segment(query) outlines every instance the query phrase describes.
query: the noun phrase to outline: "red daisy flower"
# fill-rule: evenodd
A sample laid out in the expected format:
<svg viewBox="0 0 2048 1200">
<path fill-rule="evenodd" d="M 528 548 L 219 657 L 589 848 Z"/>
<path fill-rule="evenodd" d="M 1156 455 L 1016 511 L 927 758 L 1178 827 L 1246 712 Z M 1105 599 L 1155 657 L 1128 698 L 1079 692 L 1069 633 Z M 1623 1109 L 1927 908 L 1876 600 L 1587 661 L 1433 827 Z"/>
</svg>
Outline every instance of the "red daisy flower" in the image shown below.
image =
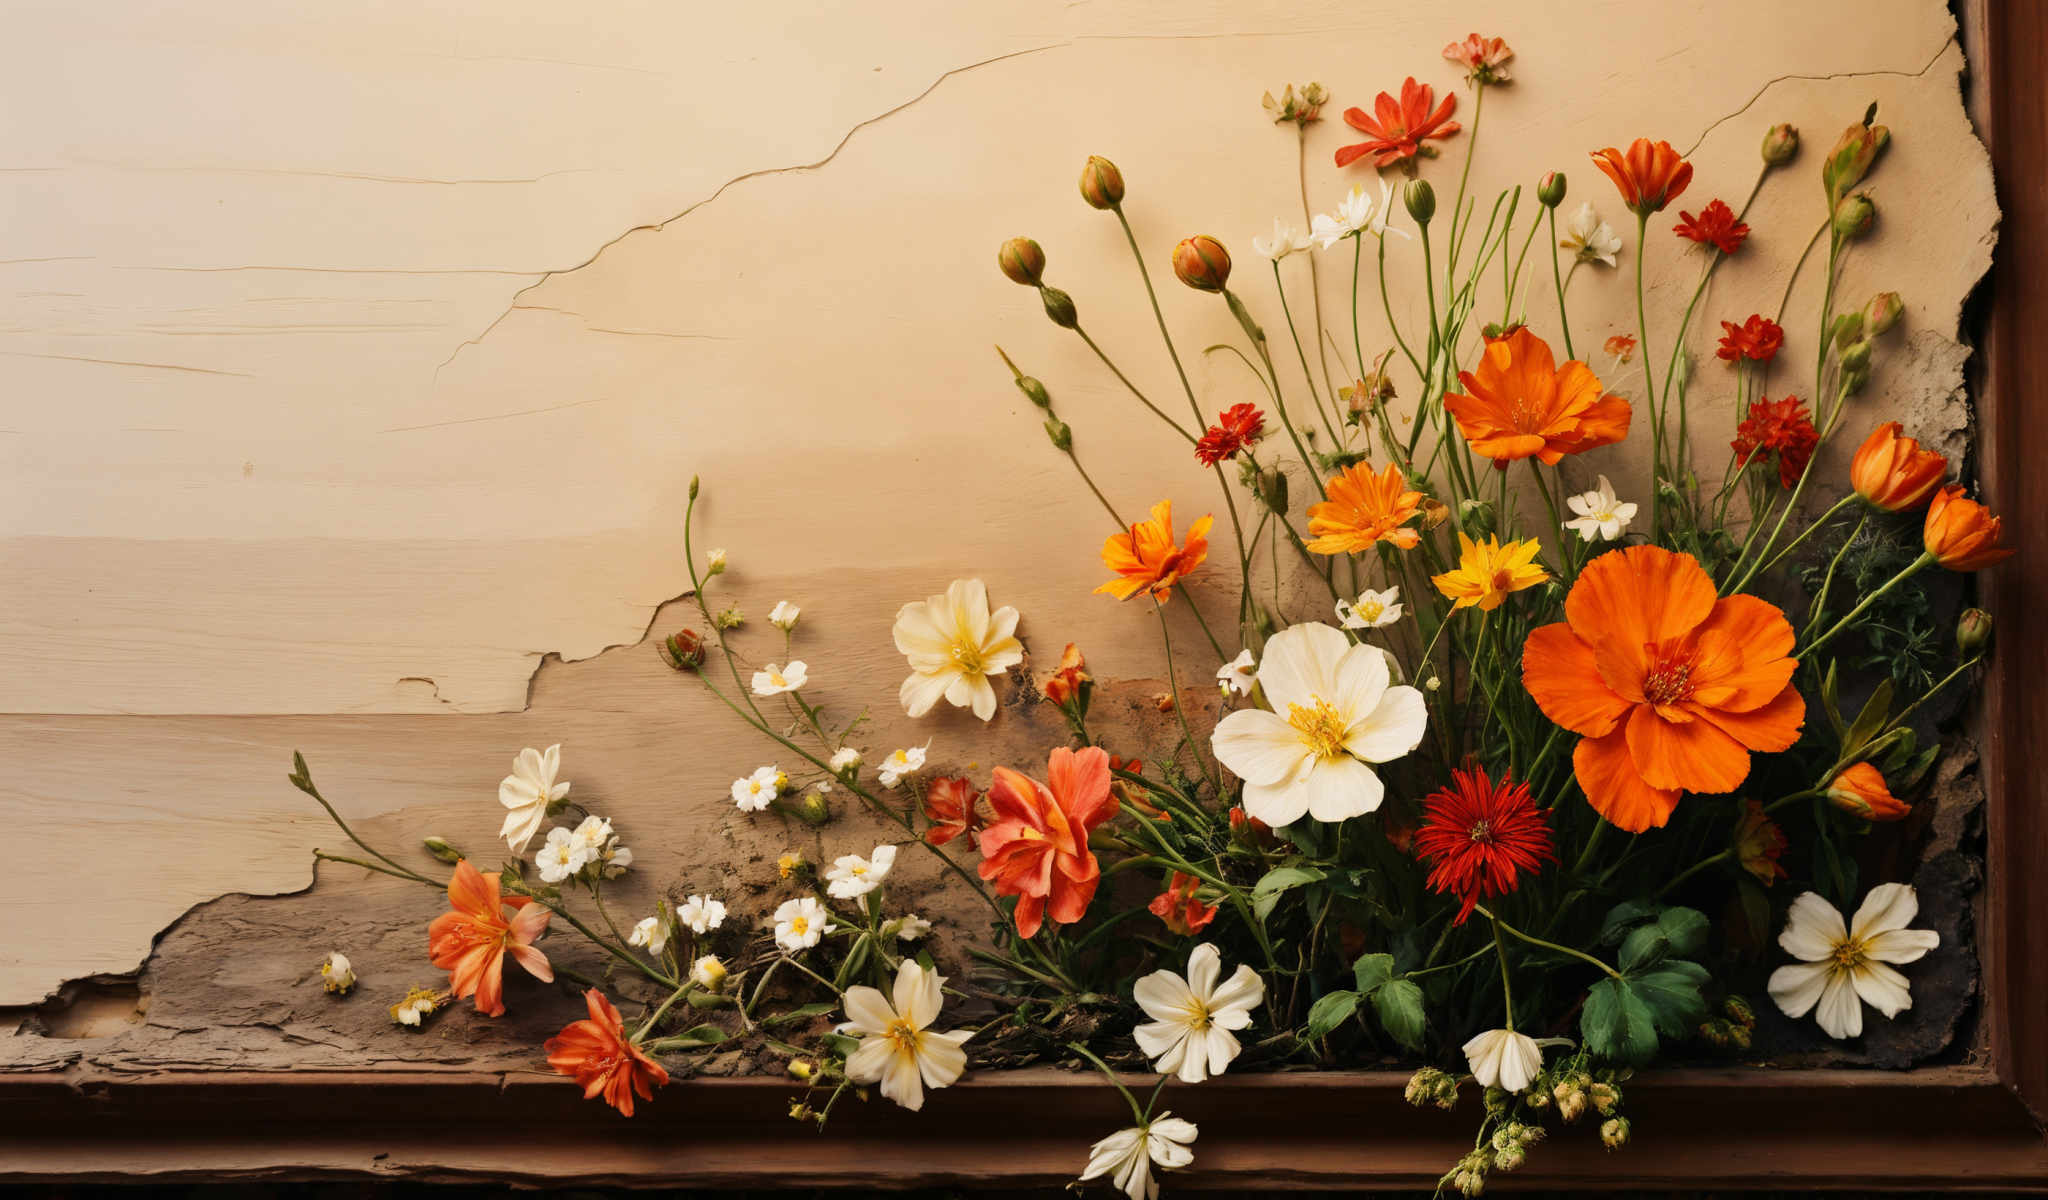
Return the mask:
<svg viewBox="0 0 2048 1200">
<path fill-rule="evenodd" d="M 1732 254 L 1737 251 L 1750 232 L 1749 226 L 1737 220 L 1733 211 L 1721 200 L 1713 199 L 1698 216 L 1681 210 L 1681 222 L 1673 228 L 1679 236 L 1703 244 L 1712 244 L 1723 254 Z"/>
<path fill-rule="evenodd" d="M 1368 141 L 1336 150 L 1335 165 L 1343 167 L 1368 154 L 1373 154 L 1375 168 L 1411 163 L 1419 156 L 1434 156 L 1435 149 L 1424 144 L 1431 139 L 1444 139 L 1458 132 L 1462 126 L 1448 119 L 1455 109 L 1456 94 L 1448 94 L 1433 112 L 1434 90 L 1410 77 L 1404 81 L 1399 102 L 1385 91 L 1378 95 L 1373 116 L 1354 106 L 1343 113 L 1346 123 L 1368 135 Z"/>
<path fill-rule="evenodd" d="M 980 794 L 965 777 L 942 777 L 931 780 L 926 786 L 923 802 L 924 812 L 931 823 L 926 832 L 926 840 L 930 845 L 941 846 L 961 835 L 973 832 L 979 821 L 977 806 Z"/>
<path fill-rule="evenodd" d="M 1196 457 L 1206 466 L 1214 466 L 1221 461 L 1234 459 L 1238 453 L 1257 440 L 1263 430 L 1263 413 L 1252 403 L 1240 403 L 1220 413 L 1217 424 L 1210 426 L 1198 441 L 1195 448 Z"/>
<path fill-rule="evenodd" d="M 1720 322 L 1724 332 L 1716 352 L 1718 358 L 1733 363 L 1742 357 L 1761 362 L 1773 359 L 1782 345 L 1783 330 L 1777 323 L 1753 313 L 1739 327 L 1727 321 Z"/>
<path fill-rule="evenodd" d="M 1777 455 L 1781 485 L 1788 490 L 1796 486 L 1817 446 L 1818 435 L 1808 410 L 1792 395 L 1780 401 L 1759 400 L 1752 403 L 1747 416 L 1738 426 L 1738 437 L 1730 444 L 1738 457 L 1738 466 L 1746 468 L 1751 462 L 1770 454 Z"/>
<path fill-rule="evenodd" d="M 1416 853 L 1432 867 L 1428 882 L 1433 891 L 1456 896 L 1463 905 L 1454 923 L 1463 923 L 1480 900 L 1511 892 L 1519 885 L 1518 873 L 1537 871 L 1544 860 L 1556 861 L 1547 814 L 1538 808 L 1526 784 L 1503 779 L 1498 785 L 1490 781 L 1483 768 L 1453 770 L 1451 784 L 1423 799 L 1423 823 L 1414 840 Z"/>
</svg>

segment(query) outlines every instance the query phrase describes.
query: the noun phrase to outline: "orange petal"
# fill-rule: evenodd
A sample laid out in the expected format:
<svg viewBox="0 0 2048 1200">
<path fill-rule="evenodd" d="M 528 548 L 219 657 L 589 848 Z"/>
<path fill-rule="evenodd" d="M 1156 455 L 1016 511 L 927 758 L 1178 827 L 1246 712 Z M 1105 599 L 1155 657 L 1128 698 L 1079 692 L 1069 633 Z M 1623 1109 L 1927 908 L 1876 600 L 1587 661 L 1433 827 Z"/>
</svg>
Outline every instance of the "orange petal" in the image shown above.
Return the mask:
<svg viewBox="0 0 2048 1200">
<path fill-rule="evenodd" d="M 1629 704 L 1605 685 L 1595 667 L 1593 651 L 1563 622 L 1537 627 L 1526 639 L 1522 663 L 1524 685 L 1546 716 L 1559 725 L 1585 736 L 1598 737 L 1610 734 L 1629 709 Z"/>
<path fill-rule="evenodd" d="M 1779 608 L 1753 596 L 1739 595 L 1721 599 L 1697 632 L 1697 655 L 1693 676 L 1698 701 L 1707 707 L 1735 712 L 1751 712 L 1776 698 L 1790 682 L 1798 663 L 1789 657 L 1794 647 L 1794 631 Z"/>
<path fill-rule="evenodd" d="M 1788 749 L 1798 741 L 1805 717 L 1806 705 L 1795 687 L 1786 686 L 1780 694 L 1762 707 L 1746 712 L 1705 709 L 1695 709 L 1702 723 L 1710 722 L 1752 751 L 1775 752 Z"/>
<path fill-rule="evenodd" d="M 1603 738 L 1583 738 L 1575 748 L 1573 758 L 1575 774 L 1591 805 L 1606 819 L 1625 831 L 1637 833 L 1666 824 L 1681 795 L 1680 791 L 1654 788 L 1643 781 L 1630 755 L 1624 730 L 1618 729 Z"/>
<path fill-rule="evenodd" d="M 1654 787 L 1706 793 L 1726 793 L 1741 785 L 1750 770 L 1749 752 L 1731 736 L 1706 720 L 1668 721 L 1648 705 L 1636 707 L 1627 724 L 1626 735 L 1630 754 L 1645 783 Z"/>
<path fill-rule="evenodd" d="M 1566 616 L 1575 632 L 1597 648 L 1603 641 L 1624 648 L 1666 642 L 1691 631 L 1709 616 L 1717 599 L 1712 581 L 1694 558 L 1648 544 L 1603 553 L 1586 565 L 1566 599 Z"/>
</svg>

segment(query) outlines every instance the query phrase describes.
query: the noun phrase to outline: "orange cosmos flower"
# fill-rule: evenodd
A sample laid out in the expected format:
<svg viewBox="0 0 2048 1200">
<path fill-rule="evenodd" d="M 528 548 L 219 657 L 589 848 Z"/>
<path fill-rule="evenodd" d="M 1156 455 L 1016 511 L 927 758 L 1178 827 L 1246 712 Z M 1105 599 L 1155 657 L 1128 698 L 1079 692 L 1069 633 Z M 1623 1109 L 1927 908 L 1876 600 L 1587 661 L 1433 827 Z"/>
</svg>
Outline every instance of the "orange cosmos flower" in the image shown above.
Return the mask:
<svg viewBox="0 0 2048 1200">
<path fill-rule="evenodd" d="M 509 952 L 528 973 L 544 981 L 553 981 L 553 972 L 545 954 L 532 945 L 548 926 L 550 911 L 524 897 L 500 898 L 500 873 L 481 873 L 465 859 L 458 861 L 447 888 L 451 909 L 432 920 L 428 930 L 431 963 L 450 972 L 450 986 L 456 998 L 474 996 L 476 1010 L 492 1018 L 503 1014 L 502 981 L 504 958 Z M 502 911 L 509 905 L 516 913 L 508 920 Z"/>
<path fill-rule="evenodd" d="M 1101 553 L 1103 564 L 1120 576 L 1094 589 L 1126 600 L 1144 591 L 1162 602 L 1169 600 L 1173 584 L 1191 574 L 1206 559 L 1207 535 L 1214 517 L 1206 515 L 1190 524 L 1185 545 L 1176 546 L 1173 534 L 1170 500 L 1163 500 L 1151 508 L 1151 518 L 1105 540 Z"/>
<path fill-rule="evenodd" d="M 1923 534 L 1924 549 L 1946 568 L 1957 571 L 1974 571 L 2000 562 L 2014 553 L 2013 549 L 2001 547 L 2002 521 L 1979 503 L 1965 497 L 1960 485 L 1941 488 L 1934 496 L 1927 513 Z"/>
<path fill-rule="evenodd" d="M 572 1022 L 544 1044 L 549 1066 L 583 1086 L 585 1099 L 600 1097 L 626 1117 L 633 1116 L 635 1099 L 651 1100 L 653 1088 L 668 1084 L 669 1073 L 627 1035 L 619 1012 L 595 987 L 586 991 L 588 1019 Z"/>
<path fill-rule="evenodd" d="M 1391 463 L 1377 476 L 1363 463 L 1352 464 L 1324 485 L 1325 500 L 1307 508 L 1311 538 L 1305 544 L 1309 550 L 1326 555 L 1361 552 L 1384 540 L 1403 550 L 1414 547 L 1419 541 L 1419 532 L 1404 525 L 1417 513 L 1422 497 L 1420 492 L 1408 489 L 1399 467 Z"/>
<path fill-rule="evenodd" d="M 1533 629 L 1524 645 L 1523 684 L 1549 719 L 1582 737 L 1574 753 L 1575 775 L 1593 807 L 1616 826 L 1634 833 L 1665 824 L 1683 792 L 1726 793 L 1746 780 L 1752 752 L 1786 750 L 1798 740 L 1805 716 L 1805 703 L 1792 684 L 1794 632 L 1779 608 L 1752 596 L 1717 597 L 1711 579 L 1692 556 L 1644 544 L 1602 554 L 1586 566 L 1566 599 L 1566 621 Z"/>
<path fill-rule="evenodd" d="M 1827 799 L 1843 812 L 1875 822 L 1899 821 L 1910 813 L 1910 806 L 1892 796 L 1881 772 L 1869 762 L 1859 762 L 1838 774 L 1826 790 Z"/>
<path fill-rule="evenodd" d="M 1685 190 L 1692 176 L 1692 168 L 1668 142 L 1636 138 L 1625 153 L 1612 147 L 1590 153 L 1592 162 L 1615 183 L 1627 207 L 1641 216 L 1660 211 Z"/>
<path fill-rule="evenodd" d="M 1456 95 L 1446 95 L 1441 105 L 1432 110 L 1434 90 L 1410 77 L 1404 81 L 1399 101 L 1384 91 L 1376 97 L 1374 115 L 1352 106 L 1342 114 L 1347 124 L 1368 135 L 1368 141 L 1337 149 L 1334 163 L 1341 168 L 1368 154 L 1374 155 L 1374 167 L 1382 169 L 1399 164 L 1412 164 L 1418 156 L 1433 156 L 1437 151 L 1426 142 L 1444 139 L 1460 131 L 1461 125 L 1449 119 L 1456 106 Z"/>
<path fill-rule="evenodd" d="M 1563 456 L 1618 442 L 1626 436 L 1633 410 L 1626 400 L 1604 392 L 1602 383 L 1585 364 L 1574 359 L 1557 368 L 1550 346 L 1525 326 L 1504 337 L 1489 341 L 1476 372 L 1461 372 L 1459 377 L 1468 394 L 1446 394 L 1444 402 L 1475 451 L 1500 463 L 1535 456 L 1548 465 L 1556 465 Z"/>
<path fill-rule="evenodd" d="M 1119 804 L 1112 794 L 1108 753 L 1097 746 L 1077 751 L 1063 747 L 1053 750 L 1048 761 L 1048 783 L 1041 783 L 1007 767 L 996 767 L 988 796 L 996 820 L 979 834 L 979 847 L 985 859 L 977 870 L 982 879 L 993 882 L 996 894 L 1018 896 L 1015 919 L 1019 936 L 1034 937 L 1046 916 L 1067 925 L 1082 918 L 1099 884 L 1100 867 L 1088 845 L 1089 831 L 1117 814 Z"/>
<path fill-rule="evenodd" d="M 1852 461 L 1850 476 L 1853 488 L 1867 503 L 1889 512 L 1905 511 L 1927 501 L 1940 485 L 1946 473 L 1946 459 L 1938 453 L 1921 449 L 1916 439 L 1901 436 L 1902 425 L 1895 421 L 1878 426 L 1858 449 Z"/>
<path fill-rule="evenodd" d="M 1214 920 L 1218 906 L 1202 903 L 1196 894 L 1200 882 L 1197 877 L 1174 871 L 1168 889 L 1157 896 L 1148 906 L 1148 910 L 1161 919 L 1170 931 L 1180 936 L 1188 936 L 1201 931 Z"/>
<path fill-rule="evenodd" d="M 1441 593 L 1455 601 L 1454 609 L 1476 606 L 1483 611 L 1490 611 L 1499 607 L 1510 593 L 1538 585 L 1550 579 L 1547 572 L 1533 561 L 1541 548 L 1537 540 L 1512 541 L 1504 545 L 1491 535 L 1484 544 L 1475 542 L 1461 531 L 1459 535 L 1461 554 L 1458 568 L 1431 578 Z"/>
</svg>

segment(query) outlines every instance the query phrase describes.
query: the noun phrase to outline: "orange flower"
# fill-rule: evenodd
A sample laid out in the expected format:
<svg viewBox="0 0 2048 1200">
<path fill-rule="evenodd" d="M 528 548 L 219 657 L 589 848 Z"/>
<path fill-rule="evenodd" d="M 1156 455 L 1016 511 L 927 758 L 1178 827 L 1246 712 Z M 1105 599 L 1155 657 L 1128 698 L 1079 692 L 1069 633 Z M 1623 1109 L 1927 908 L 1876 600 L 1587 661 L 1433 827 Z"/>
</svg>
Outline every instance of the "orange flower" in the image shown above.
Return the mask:
<svg viewBox="0 0 2048 1200">
<path fill-rule="evenodd" d="M 1641 216 L 1660 211 L 1685 190 L 1692 176 L 1692 168 L 1668 142 L 1636 138 L 1625 153 L 1612 147 L 1590 153 L 1592 162 L 1615 183 L 1627 207 Z"/>
<path fill-rule="evenodd" d="M 1799 740 L 1806 706 L 1792 683 L 1794 630 L 1777 607 L 1752 596 L 1717 597 L 1712 581 L 1694 557 L 1643 544 L 1601 555 L 1587 564 L 1565 601 L 1566 621 L 1533 629 L 1524 645 L 1523 684 L 1549 719 L 1582 737 L 1574 753 L 1575 775 L 1593 807 L 1616 826 L 1634 833 L 1665 824 L 1683 792 L 1726 793 L 1746 780 L 1752 751 L 1783 751 Z"/>
<path fill-rule="evenodd" d="M 1042 690 L 1043 698 L 1056 705 L 1065 705 L 1081 693 L 1082 686 L 1091 679 L 1085 672 L 1085 662 L 1076 645 L 1069 642 L 1063 653 L 1058 670 L 1045 681 Z"/>
<path fill-rule="evenodd" d="M 1172 585 L 1190 575 L 1206 559 L 1207 535 L 1214 517 L 1205 515 L 1190 525 L 1184 547 L 1174 544 L 1170 500 L 1162 500 L 1151 509 L 1151 518 L 1105 540 L 1101 553 L 1103 564 L 1120 576 L 1094 589 L 1126 600 L 1142 592 L 1155 596 L 1162 603 L 1170 598 Z"/>
<path fill-rule="evenodd" d="M 1905 511 L 1926 502 L 1940 485 L 1946 470 L 1946 459 L 1938 453 L 1921 449 L 1916 439 L 1901 436 L 1902 426 L 1895 421 L 1878 426 L 1858 449 L 1851 463 L 1850 477 L 1854 490 L 1869 504 L 1889 512 Z"/>
<path fill-rule="evenodd" d="M 1617 360 L 1617 364 L 1626 364 L 1632 357 L 1637 345 L 1637 337 L 1626 334 L 1616 334 L 1607 338 L 1603 345 L 1605 352 Z"/>
<path fill-rule="evenodd" d="M 666 1085 L 670 1080 L 666 1070 L 627 1036 L 619 1011 L 594 987 L 585 991 L 589 1019 L 574 1021 L 543 1045 L 551 1068 L 583 1085 L 585 1099 L 601 1097 L 627 1118 L 634 1114 L 635 1093 L 642 1100 L 651 1100 L 653 1088 Z"/>
<path fill-rule="evenodd" d="M 1455 601 L 1454 609 L 1476 606 L 1483 611 L 1490 611 L 1499 607 L 1510 593 L 1542 584 L 1550 578 L 1546 570 L 1533 562 L 1541 547 L 1536 539 L 1509 542 L 1504 545 L 1491 535 L 1485 543 L 1475 542 L 1461 531 L 1458 535 L 1461 549 L 1460 564 L 1455 570 L 1431 577 L 1441 594 Z"/>
<path fill-rule="evenodd" d="M 1148 906 L 1149 911 L 1160 918 L 1171 932 L 1184 937 L 1201 931 L 1213 920 L 1218 910 L 1216 906 L 1202 903 L 1196 895 L 1200 881 L 1196 877 L 1177 871 L 1172 874 L 1168 889 L 1156 897 Z"/>
<path fill-rule="evenodd" d="M 1368 154 L 1374 155 L 1374 166 L 1380 170 L 1399 164 L 1412 164 L 1417 157 L 1433 157 L 1437 151 L 1427 141 L 1444 139 L 1460 131 L 1459 123 L 1448 120 L 1456 106 L 1456 95 L 1446 95 L 1441 105 L 1432 112 L 1434 89 L 1409 77 L 1404 81 L 1399 101 L 1384 91 L 1376 97 L 1374 115 L 1352 106 L 1342 114 L 1346 123 L 1369 136 L 1367 141 L 1337 149 L 1334 163 L 1341 168 Z"/>
<path fill-rule="evenodd" d="M 1513 52 L 1500 37 L 1486 38 L 1475 32 L 1462 41 L 1450 43 L 1443 51 L 1443 57 L 1452 63 L 1465 67 L 1470 81 L 1480 84 L 1505 84 L 1511 79 L 1504 64 L 1513 58 Z"/>
<path fill-rule="evenodd" d="M 965 777 L 941 777 L 930 780 L 925 788 L 922 803 L 924 813 L 930 823 L 925 834 L 926 841 L 934 846 L 944 845 L 960 835 L 972 833 L 979 822 L 978 802 L 981 795 Z"/>
<path fill-rule="evenodd" d="M 1556 465 L 1563 456 L 1621 441 L 1627 434 L 1633 410 L 1625 399 L 1603 392 L 1603 385 L 1586 364 L 1573 359 L 1558 369 L 1550 346 L 1525 326 L 1504 337 L 1489 341 L 1476 372 L 1461 372 L 1459 378 L 1468 394 L 1445 394 L 1444 402 L 1475 451 L 1500 463 L 1535 456 L 1548 465 Z"/>
<path fill-rule="evenodd" d="M 1957 571 L 1974 571 L 2000 562 L 2014 553 L 2013 549 L 2000 546 L 2002 521 L 1979 503 L 1965 497 L 1961 486 L 1949 486 L 1940 489 L 1934 496 L 1927 513 L 1923 534 L 1924 549 L 1946 568 Z"/>
<path fill-rule="evenodd" d="M 1748 799 L 1735 831 L 1734 848 L 1741 866 L 1767 888 L 1788 875 L 1779 861 L 1788 844 L 1785 834 L 1765 813 L 1761 803 L 1754 799 Z"/>
<path fill-rule="evenodd" d="M 447 888 L 451 909 L 435 918 L 428 927 L 431 964 L 450 971 L 450 986 L 456 998 L 474 996 L 477 1011 L 492 1017 L 503 1015 L 502 980 L 504 958 L 509 952 L 528 973 L 544 981 L 552 981 L 553 973 L 546 955 L 532 944 L 548 926 L 550 911 L 524 897 L 501 898 L 499 873 L 481 873 L 465 859 L 458 861 Z M 509 905 L 516 913 L 508 920 L 502 911 Z"/>
<path fill-rule="evenodd" d="M 1098 746 L 1076 751 L 1063 747 L 1053 750 L 1048 761 L 1048 783 L 1041 783 L 1007 767 L 996 767 L 988 796 L 996 821 L 978 835 L 984 860 L 977 869 L 982 879 L 992 881 L 997 894 L 1018 896 L 1015 919 L 1019 936 L 1034 937 L 1046 916 L 1067 925 L 1082 918 L 1099 884 L 1100 867 L 1088 845 L 1089 831 L 1118 812 L 1118 804 L 1111 792 L 1108 754 Z"/>
<path fill-rule="evenodd" d="M 1324 484 L 1325 500 L 1307 508 L 1311 538 L 1305 544 L 1309 550 L 1326 555 L 1361 552 L 1384 540 L 1401 549 L 1413 548 L 1420 540 L 1416 529 L 1402 527 L 1417 513 L 1422 493 L 1407 488 L 1401 470 L 1391 462 L 1377 477 L 1366 464 L 1356 462 Z"/>
<path fill-rule="evenodd" d="M 1869 762 L 1860 762 L 1839 773 L 1826 789 L 1827 798 L 1835 807 L 1848 814 L 1876 822 L 1898 821 L 1910 813 L 1910 806 L 1892 796 L 1881 772 Z"/>
</svg>

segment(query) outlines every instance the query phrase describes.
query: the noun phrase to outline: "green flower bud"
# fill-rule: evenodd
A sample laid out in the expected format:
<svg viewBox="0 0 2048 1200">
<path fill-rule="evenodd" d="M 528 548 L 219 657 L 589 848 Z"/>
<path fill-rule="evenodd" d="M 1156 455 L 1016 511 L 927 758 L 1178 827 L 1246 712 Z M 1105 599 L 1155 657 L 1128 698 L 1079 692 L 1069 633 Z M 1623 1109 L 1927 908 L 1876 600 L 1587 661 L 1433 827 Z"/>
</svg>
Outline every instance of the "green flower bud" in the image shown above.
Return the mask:
<svg viewBox="0 0 2048 1200">
<path fill-rule="evenodd" d="M 1877 210 L 1867 193 L 1854 193 L 1842 199 L 1833 212 L 1833 229 L 1836 235 L 1844 240 L 1853 240 L 1866 234 L 1873 226 Z"/>
<path fill-rule="evenodd" d="M 1078 325 L 1078 315 L 1072 298 L 1063 290 L 1048 286 L 1041 286 L 1040 292 L 1046 313 L 1053 323 L 1063 328 L 1073 329 Z"/>
<path fill-rule="evenodd" d="M 1032 239 L 1025 237 L 1014 237 L 1004 242 L 999 249 L 998 264 L 1003 274 L 1018 285 L 1039 286 L 1045 266 L 1045 258 L 1041 247 Z"/>
<path fill-rule="evenodd" d="M 1425 179 L 1414 179 L 1405 184 L 1403 190 L 1403 202 L 1409 215 L 1420 224 L 1426 225 L 1431 221 L 1436 209 L 1436 200 L 1432 185 Z"/>
<path fill-rule="evenodd" d="M 693 501 L 698 498 L 700 487 L 699 476 L 693 475 L 688 488 L 688 498 Z"/>
<path fill-rule="evenodd" d="M 1887 126 L 1870 124 L 1875 114 L 1874 103 L 1861 124 L 1851 126 L 1845 130 L 1824 161 L 1822 167 L 1823 185 L 1831 206 L 1838 202 L 1863 179 L 1889 144 L 1890 136 Z"/>
<path fill-rule="evenodd" d="M 1743 1025 L 1754 1025 L 1756 1020 L 1754 1009 L 1744 997 L 1737 995 L 1729 995 L 1724 999 L 1722 1007 L 1724 1013 L 1731 1019 Z"/>
<path fill-rule="evenodd" d="M 1267 507 L 1276 513 L 1285 514 L 1289 511 L 1289 488 L 1287 476 L 1276 467 L 1262 470 L 1258 473 L 1257 486 L 1259 498 Z"/>
<path fill-rule="evenodd" d="M 1049 409 L 1050 405 L 1049 393 L 1042 383 L 1034 377 L 1020 376 L 1014 381 L 1017 387 L 1037 406 L 1043 409 Z"/>
<path fill-rule="evenodd" d="M 1540 179 L 1537 189 L 1537 199 L 1545 208 L 1556 209 L 1565 197 L 1567 190 L 1567 178 L 1562 172 L 1552 171 L 1547 173 Z"/>
<path fill-rule="evenodd" d="M 1119 170 L 1111 161 L 1099 156 L 1092 156 L 1087 160 L 1080 177 L 1080 192 L 1085 202 L 1099 210 L 1113 210 L 1119 206 L 1125 194 L 1125 186 Z"/>
<path fill-rule="evenodd" d="M 1767 131 L 1761 146 L 1762 159 L 1769 166 L 1785 166 L 1796 156 L 1799 140 L 1796 128 L 1790 124 L 1782 123 L 1773 126 Z"/>
<path fill-rule="evenodd" d="M 660 648 L 663 659 L 673 668 L 680 671 L 694 670 L 703 660 L 703 644 L 701 636 L 691 630 L 685 629 L 669 636 L 662 641 Z"/>
<path fill-rule="evenodd" d="M 1834 319 L 1831 328 L 1831 339 L 1838 349 L 1845 349 L 1850 345 L 1862 339 L 1864 335 L 1864 321 L 1862 313 L 1858 311 L 1841 314 Z"/>
<path fill-rule="evenodd" d="M 1056 418 L 1048 418 L 1045 424 L 1046 431 L 1054 447 L 1063 452 L 1071 451 L 1072 443 L 1071 429 L 1066 423 Z"/>
<path fill-rule="evenodd" d="M 462 860 L 465 856 L 460 850 L 444 839 L 437 836 L 430 836 L 423 839 L 424 848 L 437 859 L 445 863 L 452 865 Z"/>
<path fill-rule="evenodd" d="M 1867 340 L 1858 340 L 1840 351 L 1840 364 L 1845 375 L 1860 374 L 1866 378 L 1869 372 L 1872 349 L 1872 344 Z"/>
<path fill-rule="evenodd" d="M 1903 303 L 1897 292 L 1880 292 L 1867 302 L 1862 314 L 1864 322 L 1871 336 L 1882 335 L 1895 326 L 1903 315 Z"/>
<path fill-rule="evenodd" d="M 809 791 L 801 799 L 797 807 L 797 815 L 808 824 L 815 826 L 821 826 L 829 821 L 832 814 L 826 797 L 818 791 Z"/>
<path fill-rule="evenodd" d="M 1972 608 L 1964 611 L 1958 621 L 1956 637 L 1959 650 L 1966 656 L 1980 655 L 1989 645 L 1993 629 L 1993 620 L 1989 613 L 1982 609 Z"/>
</svg>

